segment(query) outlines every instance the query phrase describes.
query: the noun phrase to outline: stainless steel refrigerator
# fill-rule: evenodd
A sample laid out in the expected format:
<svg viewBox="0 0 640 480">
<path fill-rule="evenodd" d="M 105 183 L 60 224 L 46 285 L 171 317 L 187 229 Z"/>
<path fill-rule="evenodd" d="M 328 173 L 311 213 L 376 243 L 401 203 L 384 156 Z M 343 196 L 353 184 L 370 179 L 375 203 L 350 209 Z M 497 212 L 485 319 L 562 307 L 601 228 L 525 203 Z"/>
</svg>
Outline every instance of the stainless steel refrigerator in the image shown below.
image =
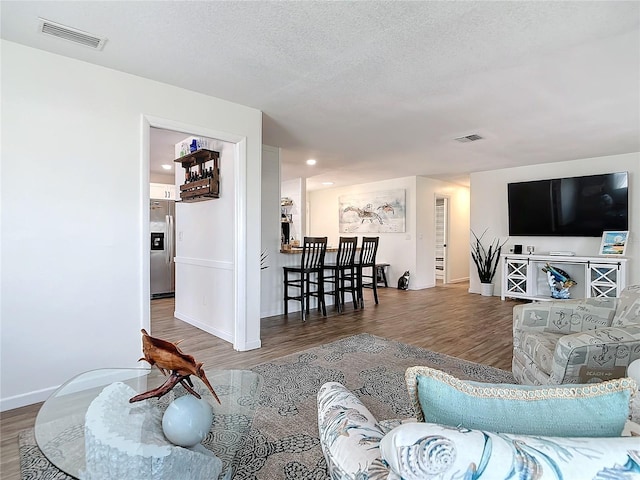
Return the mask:
<svg viewBox="0 0 640 480">
<path fill-rule="evenodd" d="M 150 199 L 150 286 L 151 298 L 173 297 L 175 290 L 175 266 L 174 262 L 175 250 L 175 226 L 174 222 L 175 202 L 171 200 L 160 200 Z"/>
</svg>

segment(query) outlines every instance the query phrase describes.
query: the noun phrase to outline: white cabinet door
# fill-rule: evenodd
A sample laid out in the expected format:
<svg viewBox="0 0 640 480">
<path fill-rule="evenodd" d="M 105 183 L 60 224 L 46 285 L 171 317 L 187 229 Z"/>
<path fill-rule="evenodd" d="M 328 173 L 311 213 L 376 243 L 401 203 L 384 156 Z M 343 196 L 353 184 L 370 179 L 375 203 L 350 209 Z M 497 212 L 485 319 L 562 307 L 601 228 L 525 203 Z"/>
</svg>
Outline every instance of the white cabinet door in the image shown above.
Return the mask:
<svg viewBox="0 0 640 480">
<path fill-rule="evenodd" d="M 164 184 L 150 183 L 150 198 L 155 199 L 176 200 L 176 189 L 175 185 Z"/>
<path fill-rule="evenodd" d="M 625 276 L 625 264 L 621 262 L 615 263 L 589 263 L 588 268 L 588 297 L 619 297 L 621 292 L 626 287 Z"/>
<path fill-rule="evenodd" d="M 528 298 L 534 295 L 532 292 L 532 287 L 533 281 L 529 259 L 524 260 L 520 259 L 505 258 L 503 266 L 503 272 L 502 299 L 504 300 L 506 296 L 514 298 Z"/>
</svg>

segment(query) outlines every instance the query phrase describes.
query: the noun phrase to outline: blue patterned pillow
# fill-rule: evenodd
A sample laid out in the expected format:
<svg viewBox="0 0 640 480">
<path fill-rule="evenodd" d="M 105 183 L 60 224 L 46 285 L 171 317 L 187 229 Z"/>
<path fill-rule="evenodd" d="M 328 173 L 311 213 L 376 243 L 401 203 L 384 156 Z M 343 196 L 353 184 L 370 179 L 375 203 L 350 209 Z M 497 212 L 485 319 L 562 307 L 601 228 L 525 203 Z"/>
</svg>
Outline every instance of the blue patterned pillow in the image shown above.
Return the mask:
<svg viewBox="0 0 640 480">
<path fill-rule="evenodd" d="M 502 384 L 491 384 L 460 380 L 446 373 L 426 367 L 411 367 L 406 373 L 407 386 L 420 421 L 503 433 L 568 437 L 619 437 L 629 416 L 630 397 L 637 391 L 637 384 L 631 379 L 625 378 L 594 384 L 576 384 L 537 386 Z"/>
</svg>

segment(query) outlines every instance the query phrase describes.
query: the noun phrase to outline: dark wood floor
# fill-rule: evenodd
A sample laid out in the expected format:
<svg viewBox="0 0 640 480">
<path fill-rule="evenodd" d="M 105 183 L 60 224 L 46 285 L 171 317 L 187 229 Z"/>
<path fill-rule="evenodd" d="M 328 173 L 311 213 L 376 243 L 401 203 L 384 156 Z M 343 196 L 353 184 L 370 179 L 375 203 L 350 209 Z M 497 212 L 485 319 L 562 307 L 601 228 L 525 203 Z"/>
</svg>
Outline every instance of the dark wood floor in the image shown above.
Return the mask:
<svg viewBox="0 0 640 480">
<path fill-rule="evenodd" d="M 341 315 L 330 309 L 326 318 L 313 314 L 304 324 L 297 313 L 263 319 L 261 331 L 262 348 L 247 352 L 236 352 L 229 343 L 212 336 L 173 317 L 174 299 L 152 300 L 152 335 L 174 341 L 182 338 L 181 349 L 211 368 L 246 368 L 294 352 L 358 333 L 369 333 L 507 370 L 511 368 L 512 332 L 512 311 L 515 301 L 502 301 L 497 297 L 485 297 L 468 293 L 468 283 L 443 285 L 419 291 L 404 291 L 393 288 L 379 289 L 379 305 L 374 304 L 371 290 L 365 290 L 365 310 L 355 310 L 349 305 Z M 20 430 L 32 427 L 41 403 L 1 413 L 0 417 L 1 437 L 0 475 L 3 480 L 20 479 L 17 434 Z"/>
</svg>

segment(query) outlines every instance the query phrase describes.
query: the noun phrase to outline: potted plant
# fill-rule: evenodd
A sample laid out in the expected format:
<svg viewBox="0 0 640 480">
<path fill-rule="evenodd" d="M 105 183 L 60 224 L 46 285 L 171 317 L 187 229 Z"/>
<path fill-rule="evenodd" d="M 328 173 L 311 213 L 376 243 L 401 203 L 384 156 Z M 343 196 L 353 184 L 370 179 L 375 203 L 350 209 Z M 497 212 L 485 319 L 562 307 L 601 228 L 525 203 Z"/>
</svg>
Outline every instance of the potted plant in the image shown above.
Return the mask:
<svg viewBox="0 0 640 480">
<path fill-rule="evenodd" d="M 493 296 L 493 281 L 497 268 L 502 248 L 506 242 L 500 243 L 497 238 L 493 240 L 487 249 L 483 246 L 482 241 L 486 231 L 479 237 L 472 231 L 475 241 L 472 245 L 471 255 L 476 266 L 479 278 L 481 282 L 481 292 L 483 296 Z"/>
</svg>

